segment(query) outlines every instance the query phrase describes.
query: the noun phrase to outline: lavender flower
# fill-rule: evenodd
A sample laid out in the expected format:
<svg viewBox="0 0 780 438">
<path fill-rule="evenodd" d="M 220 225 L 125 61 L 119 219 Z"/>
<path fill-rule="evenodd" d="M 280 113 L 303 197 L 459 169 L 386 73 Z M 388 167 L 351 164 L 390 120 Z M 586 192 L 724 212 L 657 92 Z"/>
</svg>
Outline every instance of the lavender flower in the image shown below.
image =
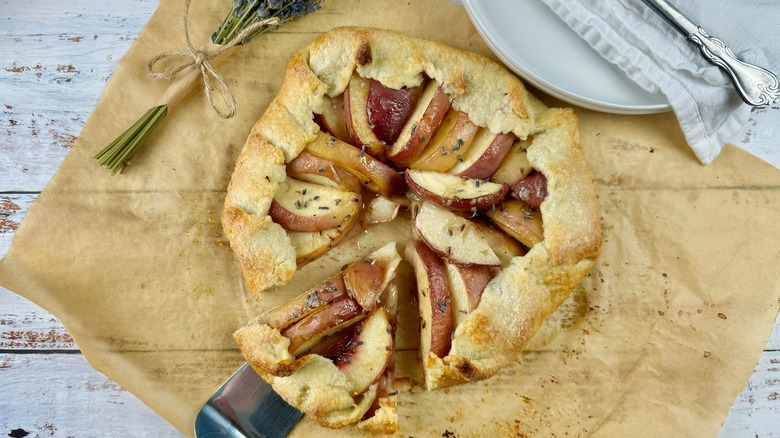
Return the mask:
<svg viewBox="0 0 780 438">
<path fill-rule="evenodd" d="M 297 17 L 306 15 L 319 9 L 323 0 L 232 0 L 232 9 L 212 37 L 212 41 L 216 44 L 225 44 L 254 23 L 272 18 L 278 18 L 280 25 Z M 272 25 L 267 25 L 260 28 L 243 40 L 240 44 L 245 44 L 254 36 L 276 27 Z"/>
</svg>

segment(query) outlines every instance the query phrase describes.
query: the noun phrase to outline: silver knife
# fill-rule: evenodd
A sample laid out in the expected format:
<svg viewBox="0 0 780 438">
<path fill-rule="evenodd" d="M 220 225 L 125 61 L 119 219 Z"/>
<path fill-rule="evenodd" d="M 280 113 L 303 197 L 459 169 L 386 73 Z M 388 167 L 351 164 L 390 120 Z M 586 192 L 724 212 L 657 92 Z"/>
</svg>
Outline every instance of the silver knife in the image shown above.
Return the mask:
<svg viewBox="0 0 780 438">
<path fill-rule="evenodd" d="M 668 22 L 694 45 L 698 46 L 705 59 L 724 70 L 728 74 L 735 86 L 741 98 L 751 106 L 765 106 L 776 102 L 780 96 L 780 88 L 777 77 L 771 72 L 763 68 L 739 60 L 723 41 L 708 35 L 703 28 L 693 23 L 665 0 L 641 0 L 649 7 Z"/>
<path fill-rule="evenodd" d="M 302 417 L 302 413 L 285 402 L 253 369 L 249 363 L 245 363 L 242 367 L 221 385 L 199 412 L 195 421 L 195 437 L 200 438 L 224 437 L 233 438 L 285 438 Z"/>
</svg>

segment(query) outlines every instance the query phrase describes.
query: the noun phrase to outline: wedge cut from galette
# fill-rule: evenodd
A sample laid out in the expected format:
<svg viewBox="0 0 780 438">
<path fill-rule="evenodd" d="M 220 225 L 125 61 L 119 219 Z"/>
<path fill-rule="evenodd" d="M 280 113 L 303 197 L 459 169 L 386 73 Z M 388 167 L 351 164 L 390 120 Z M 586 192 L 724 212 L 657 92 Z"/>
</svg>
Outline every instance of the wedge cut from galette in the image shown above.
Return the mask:
<svg viewBox="0 0 780 438">
<path fill-rule="evenodd" d="M 396 269 L 401 260 L 394 243 L 390 243 L 359 261 L 350 264 L 341 271 L 286 303 L 270 310 L 252 323 L 238 330 L 233 336 L 250 364 L 287 402 L 301 410 L 323 426 L 336 428 L 352 425 L 372 431 L 393 432 L 396 428 L 396 402 L 393 396 L 395 332 L 398 291 L 394 281 Z"/>
<path fill-rule="evenodd" d="M 395 339 L 398 301 L 417 297 L 411 308 L 419 312 L 419 347 L 424 387 L 433 389 L 487 379 L 515 360 L 546 318 L 563 303 L 593 265 L 603 241 L 596 196 L 580 143 L 576 116 L 571 109 L 548 108 L 505 69 L 482 56 L 384 30 L 340 27 L 324 34 L 292 57 L 280 92 L 252 130 L 239 157 L 228 190 L 222 216 L 223 226 L 250 290 L 269 294 L 288 283 L 307 264 L 342 245 L 360 253 L 362 243 L 374 238 L 390 243 L 356 261 L 347 259 L 340 271 L 307 270 L 320 284 L 258 318 L 234 334 L 242 352 L 257 371 L 286 400 L 326 427 L 356 426 L 370 431 L 391 432 L 398 428 L 394 394 L 395 348 L 405 340 Z M 404 227 L 410 233 L 379 233 L 388 222 Z"/>
</svg>

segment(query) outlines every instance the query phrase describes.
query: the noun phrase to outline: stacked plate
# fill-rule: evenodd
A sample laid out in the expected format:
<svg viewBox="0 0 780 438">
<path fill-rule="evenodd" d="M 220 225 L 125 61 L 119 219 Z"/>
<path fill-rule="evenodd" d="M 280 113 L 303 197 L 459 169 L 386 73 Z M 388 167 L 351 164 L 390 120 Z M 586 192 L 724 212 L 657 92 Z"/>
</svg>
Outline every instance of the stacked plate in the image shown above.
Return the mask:
<svg viewBox="0 0 780 438">
<path fill-rule="evenodd" d="M 511 69 L 522 78 L 542 91 L 571 104 L 603 112 L 623 114 L 643 114 L 656 113 L 671 110 L 668 102 L 662 94 L 651 94 L 637 85 L 620 69 L 603 58 L 571 29 L 551 10 L 539 0 L 524 1 L 512 0 L 462 0 L 463 4 L 475 27 L 496 55 Z"/>
</svg>

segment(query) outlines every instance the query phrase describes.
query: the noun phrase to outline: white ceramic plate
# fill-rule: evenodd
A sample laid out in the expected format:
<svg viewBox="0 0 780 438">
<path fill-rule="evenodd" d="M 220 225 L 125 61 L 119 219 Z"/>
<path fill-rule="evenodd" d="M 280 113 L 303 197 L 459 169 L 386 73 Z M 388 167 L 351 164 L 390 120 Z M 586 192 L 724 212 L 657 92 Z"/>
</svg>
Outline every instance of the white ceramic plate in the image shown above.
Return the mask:
<svg viewBox="0 0 780 438">
<path fill-rule="evenodd" d="M 646 114 L 668 111 L 670 107 L 666 98 L 661 94 L 650 94 L 635 83 L 620 69 L 603 58 L 560 19 L 555 13 L 539 0 L 463 0 L 464 6 L 477 30 L 496 55 L 518 75 L 541 90 L 571 104 L 603 112 L 623 114 Z"/>
</svg>

